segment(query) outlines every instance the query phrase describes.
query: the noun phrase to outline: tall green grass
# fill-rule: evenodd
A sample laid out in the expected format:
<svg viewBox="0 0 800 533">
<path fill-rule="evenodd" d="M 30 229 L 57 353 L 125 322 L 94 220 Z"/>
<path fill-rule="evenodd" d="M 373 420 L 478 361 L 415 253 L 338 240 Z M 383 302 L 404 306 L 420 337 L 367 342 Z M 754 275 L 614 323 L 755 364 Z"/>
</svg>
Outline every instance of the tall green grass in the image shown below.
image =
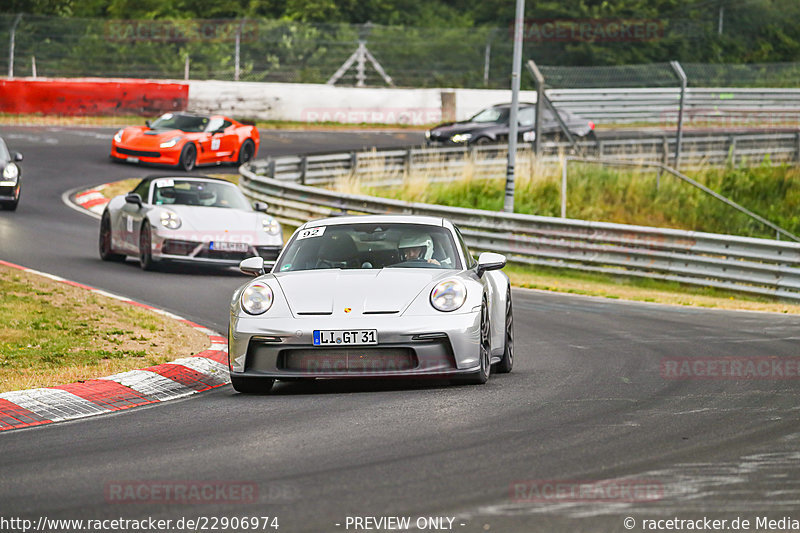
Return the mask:
<svg viewBox="0 0 800 533">
<path fill-rule="evenodd" d="M 729 206 L 670 175 L 664 173 L 659 179 L 653 171 L 624 169 L 572 163 L 569 167 L 567 203 L 567 214 L 569 218 L 682 229 L 757 237 L 775 238 L 774 232 Z M 794 234 L 800 233 L 800 166 L 769 166 L 768 161 L 758 167 L 705 167 L 687 175 Z M 474 208 L 497 211 L 503 209 L 504 179 L 480 179 L 473 168 L 451 183 L 431 183 L 422 176 L 408 176 L 403 186 L 392 188 L 371 188 L 361 184 L 348 183 L 347 191 L 442 205 Z M 560 169 L 555 166 L 534 165 L 523 168 L 516 181 L 515 212 L 547 216 L 560 216 Z"/>
</svg>

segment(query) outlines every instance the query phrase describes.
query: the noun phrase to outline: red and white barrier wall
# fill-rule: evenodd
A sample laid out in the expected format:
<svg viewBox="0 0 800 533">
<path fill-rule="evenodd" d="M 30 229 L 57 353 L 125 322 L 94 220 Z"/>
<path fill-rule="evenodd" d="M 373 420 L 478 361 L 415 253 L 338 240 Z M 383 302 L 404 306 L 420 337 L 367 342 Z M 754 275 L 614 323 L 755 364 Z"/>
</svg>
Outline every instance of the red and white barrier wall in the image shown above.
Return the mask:
<svg viewBox="0 0 800 533">
<path fill-rule="evenodd" d="M 300 84 L 193 80 L 185 81 L 87 78 L 77 79 L 55 78 L 0 79 L 0 113 L 91 116 L 104 115 L 126 115 L 156 116 L 164 112 L 186 110 L 204 113 L 218 113 L 251 119 L 308 122 L 368 123 L 419 125 L 466 118 L 487 105 L 510 101 L 510 90 L 379 88 L 338 87 L 322 84 Z M 522 100 L 535 100 L 535 92 L 523 92 Z"/>
<path fill-rule="evenodd" d="M 80 116 L 128 114 L 157 115 L 167 111 L 185 110 L 188 106 L 189 94 L 189 83 L 152 81 L 154 80 L 84 78 L 76 79 L 27 78 L 0 80 L 0 113 L 22 114 L 39 113 L 50 115 L 75 115 Z"/>
</svg>

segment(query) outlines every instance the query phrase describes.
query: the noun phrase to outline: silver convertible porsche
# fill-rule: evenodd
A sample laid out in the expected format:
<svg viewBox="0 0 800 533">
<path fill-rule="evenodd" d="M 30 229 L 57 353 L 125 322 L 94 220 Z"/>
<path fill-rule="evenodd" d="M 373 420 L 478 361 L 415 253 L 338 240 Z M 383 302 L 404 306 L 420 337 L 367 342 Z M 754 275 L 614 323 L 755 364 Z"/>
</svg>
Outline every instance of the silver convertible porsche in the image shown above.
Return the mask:
<svg viewBox="0 0 800 533">
<path fill-rule="evenodd" d="M 266 213 L 267 205 L 257 201 L 252 205 L 235 185 L 225 180 L 200 176 L 151 176 L 144 179 L 128 194 L 114 197 L 108 204 L 101 217 L 99 240 L 99 254 L 104 261 L 124 261 L 127 256 L 136 256 L 143 270 L 151 270 L 166 262 L 186 262 L 222 266 L 235 266 L 246 257 L 257 256 L 271 263 L 276 259 L 283 245 L 282 227 L 274 218 Z"/>
<path fill-rule="evenodd" d="M 239 269 L 257 277 L 234 291 L 229 326 L 229 368 L 232 385 L 238 392 L 267 392 L 277 380 L 353 377 L 363 378 L 432 376 L 457 379 L 479 384 L 487 382 L 492 368 L 501 373 L 510 372 L 513 364 L 513 316 L 509 278 L 499 270 L 507 263 L 503 255 L 485 252 L 476 261 L 471 255 L 458 229 L 446 219 L 414 216 L 368 215 L 338 217 L 305 223 L 294 234 L 268 274 L 261 257 L 246 258 Z"/>
</svg>

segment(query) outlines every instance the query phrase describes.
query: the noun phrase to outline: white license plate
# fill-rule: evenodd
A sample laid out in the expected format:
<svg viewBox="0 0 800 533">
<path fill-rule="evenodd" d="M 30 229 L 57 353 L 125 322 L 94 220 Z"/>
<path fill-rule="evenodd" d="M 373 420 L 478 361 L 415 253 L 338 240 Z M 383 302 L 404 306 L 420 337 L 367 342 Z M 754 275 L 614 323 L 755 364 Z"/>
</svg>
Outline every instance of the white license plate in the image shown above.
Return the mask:
<svg viewBox="0 0 800 533">
<path fill-rule="evenodd" d="M 313 330 L 313 344 L 316 346 L 331 346 L 354 345 L 373 345 L 378 343 L 376 330 Z"/>
<path fill-rule="evenodd" d="M 126 158 L 126 161 L 130 163 L 138 163 L 139 161 L 139 159 L 140 158 L 131 156 Z"/>
<path fill-rule="evenodd" d="M 211 241 L 209 247 L 210 250 L 219 251 L 242 252 L 248 252 L 248 245 L 244 243 L 240 243 L 223 241 Z"/>
</svg>

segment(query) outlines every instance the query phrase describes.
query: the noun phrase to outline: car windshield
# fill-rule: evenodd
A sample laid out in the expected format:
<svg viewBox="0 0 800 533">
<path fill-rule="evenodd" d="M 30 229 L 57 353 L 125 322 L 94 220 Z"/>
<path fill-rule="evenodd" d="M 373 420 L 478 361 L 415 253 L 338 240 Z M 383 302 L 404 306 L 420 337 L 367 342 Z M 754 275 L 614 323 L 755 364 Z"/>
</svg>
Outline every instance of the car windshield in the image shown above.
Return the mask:
<svg viewBox="0 0 800 533">
<path fill-rule="evenodd" d="M 150 127 L 153 129 L 177 129 L 186 132 L 203 132 L 210 119 L 206 117 L 167 113 L 152 122 Z"/>
<path fill-rule="evenodd" d="M 11 160 L 11 158 L 6 145 L 2 138 L 1 140 L 0 138 L 0 161 L 2 161 L 6 162 Z"/>
<path fill-rule="evenodd" d="M 445 269 L 462 269 L 451 233 L 445 228 L 437 226 L 397 223 L 376 224 L 343 224 L 308 228 L 295 234 L 272 272 L 281 272 L 326 269 L 432 268 Z"/>
<path fill-rule="evenodd" d="M 503 123 L 508 121 L 509 110 L 506 106 L 502 108 L 498 107 L 491 107 L 493 108 L 488 108 L 481 111 L 475 115 L 470 119 L 471 122 L 484 123 Z"/>
<path fill-rule="evenodd" d="M 160 178 L 153 181 L 153 203 L 157 205 L 186 205 L 237 209 L 251 211 L 252 209 L 248 201 L 234 185 L 228 183 L 196 180 L 184 180 L 169 178 Z"/>
</svg>

